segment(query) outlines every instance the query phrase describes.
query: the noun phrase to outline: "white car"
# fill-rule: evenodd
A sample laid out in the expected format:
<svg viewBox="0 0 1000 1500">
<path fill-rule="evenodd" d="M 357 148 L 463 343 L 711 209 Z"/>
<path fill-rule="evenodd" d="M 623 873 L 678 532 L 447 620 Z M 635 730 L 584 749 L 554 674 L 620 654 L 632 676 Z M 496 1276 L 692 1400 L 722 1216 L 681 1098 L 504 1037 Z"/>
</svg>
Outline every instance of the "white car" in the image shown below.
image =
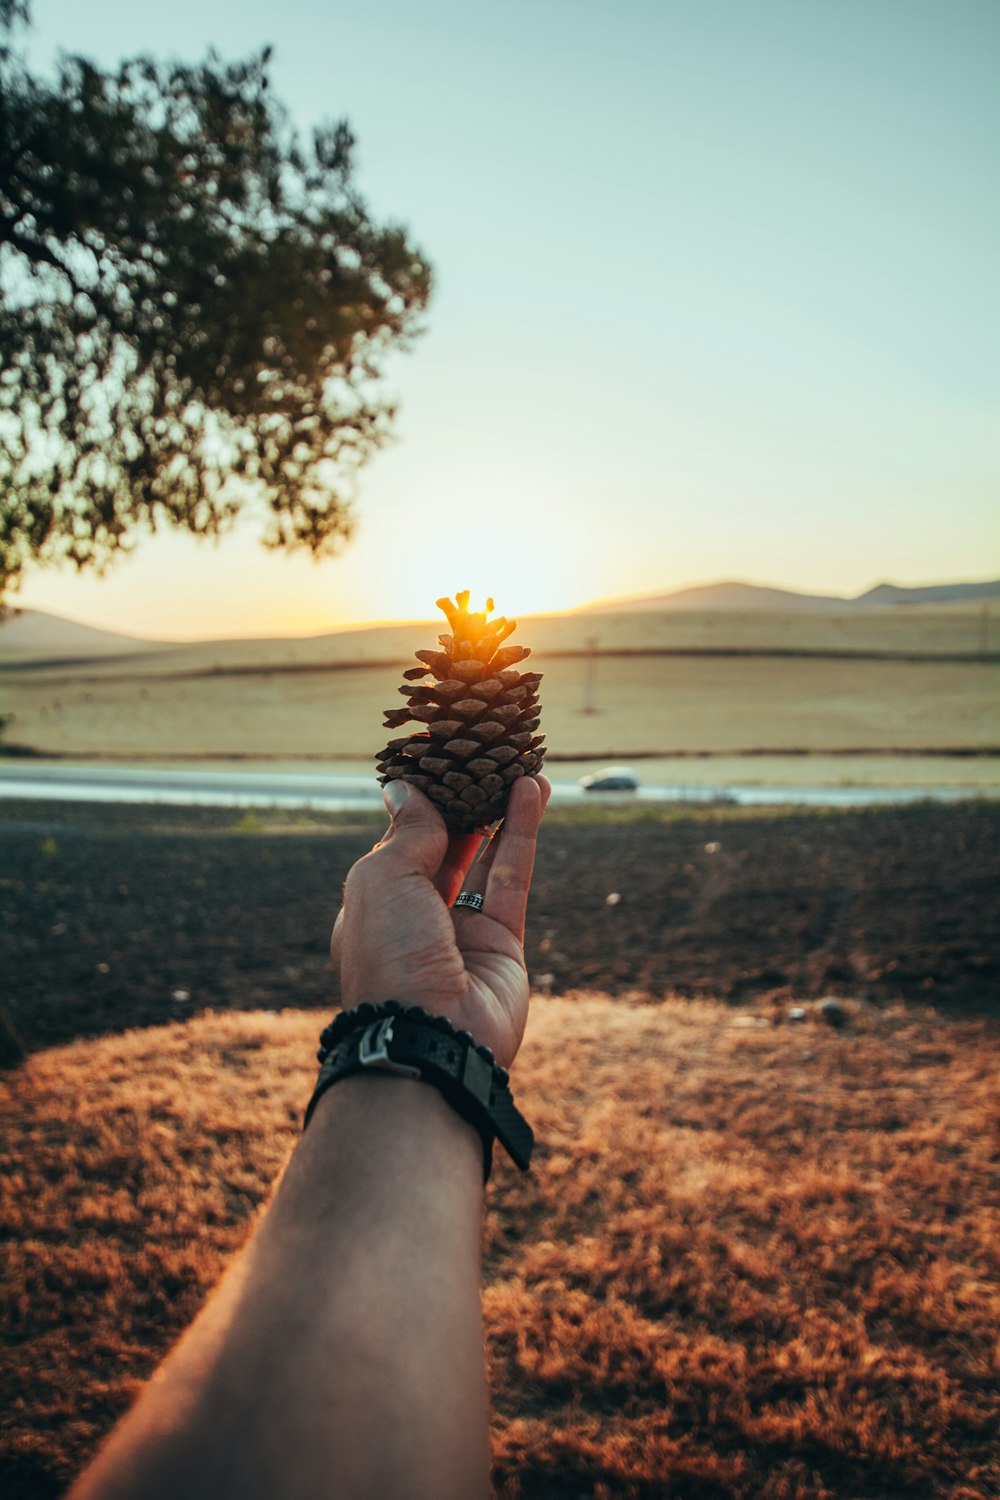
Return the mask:
<svg viewBox="0 0 1000 1500">
<path fill-rule="evenodd" d="M 596 792 L 624 792 L 637 790 L 640 784 L 638 775 L 628 767 L 620 766 L 608 766 L 597 772 L 579 778 L 579 784 L 585 791 Z"/>
</svg>

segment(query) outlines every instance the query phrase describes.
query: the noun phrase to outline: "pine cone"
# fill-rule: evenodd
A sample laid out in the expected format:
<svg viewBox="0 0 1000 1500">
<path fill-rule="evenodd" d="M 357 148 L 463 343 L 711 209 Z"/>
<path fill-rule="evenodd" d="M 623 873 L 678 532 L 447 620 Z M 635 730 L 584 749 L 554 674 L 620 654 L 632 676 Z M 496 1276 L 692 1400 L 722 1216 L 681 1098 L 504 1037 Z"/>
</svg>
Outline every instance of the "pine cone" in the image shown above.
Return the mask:
<svg viewBox="0 0 1000 1500">
<path fill-rule="evenodd" d="M 417 651 L 416 656 L 424 665 L 406 671 L 399 691 L 408 699 L 408 707 L 386 710 L 385 726 L 394 729 L 413 719 L 424 727 L 412 734 L 392 739 L 377 758 L 380 784 L 399 777 L 423 790 L 440 808 L 449 827 L 458 832 L 480 831 L 503 816 L 513 780 L 539 770 L 544 756 L 544 737 L 536 733 L 540 722 L 537 691 L 542 674 L 516 671 L 513 665 L 530 655 L 529 647 L 502 645 L 516 627 L 516 621 L 486 619 L 495 606 L 488 598 L 484 614 L 469 613 L 469 590 L 457 592 L 455 604 L 447 598 L 436 601 L 448 620 L 453 633 L 439 636 L 441 651 Z"/>
</svg>

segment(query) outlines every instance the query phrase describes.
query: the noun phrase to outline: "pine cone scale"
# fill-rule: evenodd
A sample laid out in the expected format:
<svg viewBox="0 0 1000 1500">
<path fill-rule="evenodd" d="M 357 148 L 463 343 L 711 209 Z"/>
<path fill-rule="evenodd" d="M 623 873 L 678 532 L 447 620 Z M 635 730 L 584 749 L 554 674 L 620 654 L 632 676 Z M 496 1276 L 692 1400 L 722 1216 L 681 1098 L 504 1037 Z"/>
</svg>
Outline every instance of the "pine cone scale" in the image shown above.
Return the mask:
<svg viewBox="0 0 1000 1500">
<path fill-rule="evenodd" d="M 479 753 L 482 747 L 478 741 L 455 738 L 447 742 L 444 748 L 463 761 L 467 761 L 470 757 Z"/>
<path fill-rule="evenodd" d="M 429 725 L 429 732 L 432 738 L 441 743 L 451 739 L 460 734 L 464 726 L 460 720 L 439 720 Z"/>
</svg>

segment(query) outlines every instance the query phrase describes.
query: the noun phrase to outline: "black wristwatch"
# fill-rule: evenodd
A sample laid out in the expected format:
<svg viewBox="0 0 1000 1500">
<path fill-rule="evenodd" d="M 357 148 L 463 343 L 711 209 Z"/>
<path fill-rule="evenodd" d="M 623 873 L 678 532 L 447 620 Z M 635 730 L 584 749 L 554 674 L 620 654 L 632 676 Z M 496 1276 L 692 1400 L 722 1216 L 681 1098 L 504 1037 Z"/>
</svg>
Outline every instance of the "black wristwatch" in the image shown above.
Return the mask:
<svg viewBox="0 0 1000 1500">
<path fill-rule="evenodd" d="M 478 1046 L 470 1033 L 458 1031 L 447 1018 L 391 1001 L 342 1014 L 321 1036 L 320 1073 L 304 1119 L 306 1127 L 319 1098 L 330 1087 L 344 1078 L 373 1071 L 422 1080 L 437 1087 L 450 1105 L 480 1133 L 484 1150 L 484 1181 L 490 1176 L 493 1139 L 498 1139 L 520 1170 L 529 1168 L 534 1139 L 532 1130 L 513 1102 L 506 1070 L 496 1065 L 488 1048 Z"/>
</svg>

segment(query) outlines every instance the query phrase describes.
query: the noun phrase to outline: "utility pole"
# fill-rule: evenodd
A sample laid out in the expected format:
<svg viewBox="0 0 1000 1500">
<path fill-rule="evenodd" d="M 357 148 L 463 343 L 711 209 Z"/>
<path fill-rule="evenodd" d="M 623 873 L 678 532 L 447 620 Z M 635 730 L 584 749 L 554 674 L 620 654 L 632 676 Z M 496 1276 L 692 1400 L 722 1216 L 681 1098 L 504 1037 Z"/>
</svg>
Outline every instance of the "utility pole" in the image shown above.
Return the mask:
<svg viewBox="0 0 1000 1500">
<path fill-rule="evenodd" d="M 985 657 L 988 653 L 989 628 L 990 610 L 988 604 L 984 604 L 981 609 L 980 614 L 980 621 L 979 640 L 980 654 Z"/>
<path fill-rule="evenodd" d="M 596 705 L 596 672 L 598 637 L 587 637 L 584 642 L 587 649 L 585 661 L 584 698 L 582 712 L 587 715 L 599 712 Z"/>
</svg>

